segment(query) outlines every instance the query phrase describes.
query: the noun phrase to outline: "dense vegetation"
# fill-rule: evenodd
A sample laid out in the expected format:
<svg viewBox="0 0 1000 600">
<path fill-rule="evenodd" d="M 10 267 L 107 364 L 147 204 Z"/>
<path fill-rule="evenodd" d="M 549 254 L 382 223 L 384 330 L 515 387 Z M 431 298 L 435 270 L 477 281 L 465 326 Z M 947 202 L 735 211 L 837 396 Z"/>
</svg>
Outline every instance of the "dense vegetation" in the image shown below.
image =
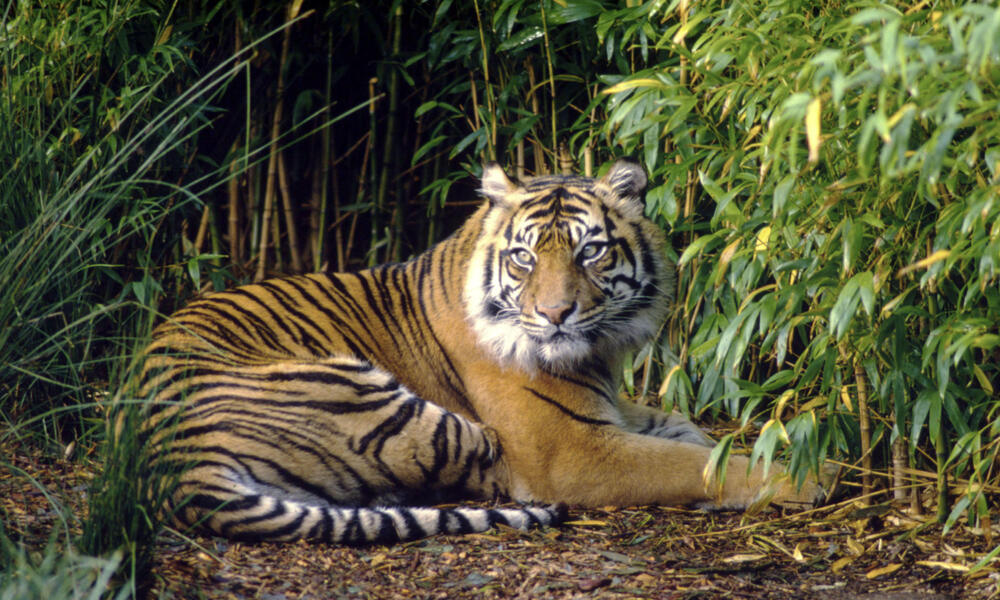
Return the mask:
<svg viewBox="0 0 1000 600">
<path fill-rule="evenodd" d="M 128 375 L 129 358 L 157 319 L 200 291 L 279 273 L 348 268 L 407 258 L 448 233 L 475 204 L 474 177 L 484 160 L 499 160 L 516 173 L 576 171 L 594 174 L 621 153 L 640 157 L 652 177 L 647 211 L 673 235 L 680 281 L 676 306 L 660 341 L 634 356 L 626 375 L 629 393 L 657 393 L 665 408 L 677 406 L 699 417 L 735 417 L 742 427 L 719 446 L 720 456 L 744 433 L 758 433 L 754 455 L 785 458 L 801 475 L 827 457 L 843 461 L 866 495 L 890 495 L 920 510 L 928 484 L 938 491 L 929 504 L 949 526 L 962 518 L 989 525 L 997 488 L 1000 364 L 1000 121 L 1000 9 L 984 3 L 753 0 L 745 2 L 558 0 L 284 3 L 12 1 L 4 4 L 0 49 L 0 437 L 32 440 L 57 452 L 71 444 L 101 448 L 108 467 L 93 489 L 82 537 L 62 532 L 50 546 L 75 545 L 85 554 L 35 564 L 4 535 L 0 563 L 8 573 L 65 573 L 59 582 L 103 587 L 113 572 L 130 578 L 143 569 L 159 524 L 149 510 L 148 489 L 136 485 L 135 439 L 106 444 L 110 395 Z"/>
</svg>

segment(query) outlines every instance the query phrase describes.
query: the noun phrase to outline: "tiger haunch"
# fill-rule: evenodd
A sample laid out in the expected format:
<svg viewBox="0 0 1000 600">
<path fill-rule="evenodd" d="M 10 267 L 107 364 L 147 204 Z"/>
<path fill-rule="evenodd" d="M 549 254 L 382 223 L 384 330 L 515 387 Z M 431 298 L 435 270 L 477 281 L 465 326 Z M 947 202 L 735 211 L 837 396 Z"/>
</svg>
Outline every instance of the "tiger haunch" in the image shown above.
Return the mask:
<svg viewBox="0 0 1000 600">
<path fill-rule="evenodd" d="M 147 353 L 140 393 L 155 396 L 144 427 L 156 462 L 184 469 L 171 507 L 178 521 L 230 538 L 273 541 L 299 539 L 344 543 L 389 542 L 435 534 L 482 531 L 498 523 L 520 528 L 561 522 L 565 503 L 589 506 L 655 504 L 744 507 L 766 493 L 785 503 L 810 503 L 820 489 L 810 481 L 801 491 L 781 481 L 781 468 L 773 467 L 770 479 L 735 456 L 722 489 L 701 480 L 712 442 L 685 418 L 620 400 L 617 394 L 622 357 L 654 336 L 666 316 L 674 286 L 662 232 L 642 215 L 646 174 L 634 163 L 619 160 L 601 180 L 577 176 L 545 176 L 513 183 L 496 164 L 485 167 L 481 190 L 488 200 L 454 235 L 410 261 L 353 273 L 316 274 L 276 279 L 213 294 L 191 303 L 156 329 Z M 503 498 L 551 505 L 508 509 L 426 508 L 403 506 L 456 498 Z"/>
</svg>

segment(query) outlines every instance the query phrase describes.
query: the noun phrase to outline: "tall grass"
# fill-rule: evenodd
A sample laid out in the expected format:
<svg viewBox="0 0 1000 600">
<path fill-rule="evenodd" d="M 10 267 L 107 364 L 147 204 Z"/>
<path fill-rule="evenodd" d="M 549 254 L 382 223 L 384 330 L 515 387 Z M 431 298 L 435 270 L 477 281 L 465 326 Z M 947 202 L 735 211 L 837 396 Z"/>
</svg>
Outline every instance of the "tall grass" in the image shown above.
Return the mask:
<svg viewBox="0 0 1000 600">
<path fill-rule="evenodd" d="M 50 543 L 45 549 L 40 560 L 31 559 L 25 549 L 14 546 L 7 538 L 0 537 L 0 567 L 0 600 L 18 600 L 34 598 L 87 600 L 99 600 L 105 598 L 123 599 L 130 597 L 131 590 L 122 586 L 115 594 L 108 595 L 108 589 L 115 576 L 121 559 L 120 554 L 114 554 L 106 558 L 81 555 L 71 548 L 68 550 L 60 544 Z"/>
<path fill-rule="evenodd" d="M 199 286 L 200 271 L 215 257 L 194 252 L 171 234 L 206 191 L 225 183 L 227 168 L 189 169 L 197 155 L 199 138 L 212 124 L 220 96 L 251 59 L 255 43 L 179 88 L 187 64 L 179 49 L 191 40 L 171 35 L 171 27 L 142 2 L 102 5 L 50 3 L 10 5 L 2 39 L 2 95 L 0 99 L 0 155 L 10 167 L 0 173 L 0 415 L 6 423 L 0 437 L 28 437 L 52 449 L 70 442 L 88 447 L 100 443 L 103 468 L 92 485 L 82 538 L 71 533 L 77 516 L 62 514 L 66 528 L 47 545 L 39 562 L 5 537 L 0 556 L 12 577 L 0 582 L 2 597 L 45 591 L 57 597 L 102 597 L 109 581 L 133 595 L 144 578 L 161 518 L 158 511 L 176 473 L 152 473 L 137 433 L 143 399 L 112 400 L 111 391 L 128 388 L 131 360 L 146 339 L 166 293 Z M 120 415 L 121 435 L 113 436 L 114 415 Z M 251 164 L 267 154 L 256 150 L 245 162 Z"/>
</svg>

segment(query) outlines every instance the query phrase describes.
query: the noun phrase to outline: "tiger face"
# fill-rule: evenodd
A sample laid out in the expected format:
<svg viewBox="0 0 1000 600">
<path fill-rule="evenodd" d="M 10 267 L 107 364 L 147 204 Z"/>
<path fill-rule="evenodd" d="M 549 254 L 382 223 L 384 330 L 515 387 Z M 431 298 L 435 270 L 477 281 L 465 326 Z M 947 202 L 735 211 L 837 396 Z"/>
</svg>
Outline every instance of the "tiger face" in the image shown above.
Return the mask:
<svg viewBox="0 0 1000 600">
<path fill-rule="evenodd" d="M 609 359 L 652 338 L 665 316 L 673 291 L 672 272 L 664 255 L 665 235 L 643 215 L 643 195 L 647 179 L 640 166 L 628 161 L 618 161 L 602 179 L 573 176 L 544 176 L 517 183 L 511 181 L 497 164 L 485 167 L 481 190 L 490 203 L 469 269 L 464 292 L 467 315 L 480 342 L 500 360 L 531 370 L 541 367 L 558 370 L 571 369 L 590 359 Z"/>
</svg>

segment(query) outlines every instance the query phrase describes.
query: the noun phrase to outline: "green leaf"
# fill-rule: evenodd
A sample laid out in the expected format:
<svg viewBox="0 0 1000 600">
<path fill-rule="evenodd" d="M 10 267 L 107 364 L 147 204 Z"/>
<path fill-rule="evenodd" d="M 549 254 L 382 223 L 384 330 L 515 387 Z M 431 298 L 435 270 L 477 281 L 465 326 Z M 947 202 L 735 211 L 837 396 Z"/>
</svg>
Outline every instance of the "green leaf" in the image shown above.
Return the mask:
<svg viewBox="0 0 1000 600">
<path fill-rule="evenodd" d="M 703 251 L 709 251 L 714 247 L 721 243 L 721 238 L 724 232 L 717 232 L 699 237 L 686 247 L 678 261 L 678 266 L 683 266 L 689 263 L 692 259 Z"/>
<path fill-rule="evenodd" d="M 856 312 L 860 299 L 859 282 L 856 275 L 850 279 L 841 290 L 839 294 L 836 302 L 831 310 L 829 320 L 830 324 L 830 328 L 837 340 L 842 339 L 848 328 Z"/>
</svg>

